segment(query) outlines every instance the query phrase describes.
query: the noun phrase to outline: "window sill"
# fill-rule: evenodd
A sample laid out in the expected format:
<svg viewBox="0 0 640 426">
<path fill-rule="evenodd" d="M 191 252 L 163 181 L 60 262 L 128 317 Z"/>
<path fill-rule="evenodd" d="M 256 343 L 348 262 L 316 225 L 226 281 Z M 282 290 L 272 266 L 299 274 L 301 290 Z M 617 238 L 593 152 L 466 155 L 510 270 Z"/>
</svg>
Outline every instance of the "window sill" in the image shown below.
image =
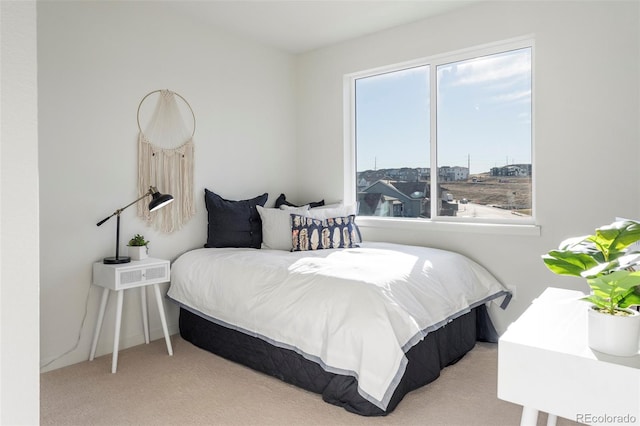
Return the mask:
<svg viewBox="0 0 640 426">
<path fill-rule="evenodd" d="M 477 233 L 500 235 L 541 236 L 541 226 L 531 223 L 499 223 L 444 221 L 406 218 L 402 219 L 396 218 L 388 218 L 365 216 L 358 216 L 357 221 L 358 226 L 362 228 L 392 229 L 407 230 Z"/>
</svg>

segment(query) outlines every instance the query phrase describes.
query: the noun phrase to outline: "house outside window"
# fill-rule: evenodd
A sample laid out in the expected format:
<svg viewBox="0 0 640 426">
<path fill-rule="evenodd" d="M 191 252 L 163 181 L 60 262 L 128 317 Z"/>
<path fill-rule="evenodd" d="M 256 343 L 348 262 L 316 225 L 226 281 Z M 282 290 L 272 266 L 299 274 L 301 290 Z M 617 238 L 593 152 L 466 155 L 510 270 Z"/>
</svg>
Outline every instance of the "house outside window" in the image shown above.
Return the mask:
<svg viewBox="0 0 640 426">
<path fill-rule="evenodd" d="M 431 219 L 449 221 L 529 224 L 533 223 L 533 108 L 533 39 L 522 39 L 492 45 L 350 75 L 346 80 L 351 89 L 351 139 L 356 175 L 354 183 L 360 216 L 376 216 Z"/>
</svg>

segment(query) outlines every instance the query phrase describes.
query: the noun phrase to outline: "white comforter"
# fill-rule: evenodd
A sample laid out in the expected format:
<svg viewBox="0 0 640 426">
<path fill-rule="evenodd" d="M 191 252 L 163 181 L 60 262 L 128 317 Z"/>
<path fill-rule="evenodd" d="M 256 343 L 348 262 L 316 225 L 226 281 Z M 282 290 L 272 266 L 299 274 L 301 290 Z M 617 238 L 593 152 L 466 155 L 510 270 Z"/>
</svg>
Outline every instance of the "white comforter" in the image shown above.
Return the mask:
<svg viewBox="0 0 640 426">
<path fill-rule="evenodd" d="M 264 339 L 276 345 L 294 350 L 309 359 L 319 363 L 328 371 L 357 376 L 360 395 L 384 410 L 407 366 L 404 352 L 423 338 L 426 334 L 478 305 L 506 294 L 506 290 L 486 269 L 462 255 L 437 249 L 384 243 L 366 242 L 360 248 L 295 252 L 277 250 L 230 248 L 193 250 L 179 257 L 172 266 L 169 297 L 181 304 L 226 325 Z"/>
</svg>

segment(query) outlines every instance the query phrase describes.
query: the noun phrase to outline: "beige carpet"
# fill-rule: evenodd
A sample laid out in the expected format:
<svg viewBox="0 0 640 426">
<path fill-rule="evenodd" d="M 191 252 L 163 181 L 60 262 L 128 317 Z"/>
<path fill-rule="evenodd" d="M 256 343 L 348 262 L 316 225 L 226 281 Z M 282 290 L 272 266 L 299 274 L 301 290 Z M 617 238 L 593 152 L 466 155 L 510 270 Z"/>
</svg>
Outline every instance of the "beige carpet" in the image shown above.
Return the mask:
<svg viewBox="0 0 640 426">
<path fill-rule="evenodd" d="M 324 402 L 320 395 L 305 391 L 276 379 L 231 362 L 195 347 L 178 336 L 172 336 L 174 356 L 168 357 L 163 339 L 119 352 L 118 372 L 111 375 L 111 355 L 41 374 L 41 425 L 372 425 L 519 425 L 521 407 L 497 399 L 497 345 L 480 343 L 458 363 L 445 369 L 436 381 L 405 396 L 394 412 L 385 417 L 370 418 L 358 416 Z M 546 414 L 540 414 L 538 424 L 546 425 Z M 558 425 L 576 424 L 565 419 L 558 419 Z"/>
</svg>

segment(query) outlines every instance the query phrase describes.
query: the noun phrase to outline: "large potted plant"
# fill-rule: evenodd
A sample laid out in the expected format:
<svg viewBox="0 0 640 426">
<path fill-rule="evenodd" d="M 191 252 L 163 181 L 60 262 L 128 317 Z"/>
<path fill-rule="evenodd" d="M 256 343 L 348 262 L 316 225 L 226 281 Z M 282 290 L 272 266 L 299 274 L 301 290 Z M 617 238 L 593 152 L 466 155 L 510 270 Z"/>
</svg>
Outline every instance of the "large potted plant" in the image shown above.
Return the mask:
<svg viewBox="0 0 640 426">
<path fill-rule="evenodd" d="M 149 241 L 145 240 L 144 236 L 140 234 L 135 234 L 133 238 L 129 240 L 128 247 L 128 252 L 131 259 L 135 260 L 139 260 L 144 259 L 148 257 L 148 247 Z"/>
<path fill-rule="evenodd" d="M 562 242 L 557 250 L 553 250 L 542 256 L 545 265 L 556 274 L 580 277 L 584 278 L 591 289 L 591 293 L 582 299 L 592 303 L 588 313 L 588 338 L 590 347 L 598 351 L 617 356 L 631 356 L 638 353 L 640 337 L 640 314 L 635 310 L 628 308 L 634 305 L 640 305 L 640 270 L 640 252 L 632 251 L 629 246 L 640 240 L 640 222 L 626 220 L 619 220 L 595 230 L 595 234 L 568 239 Z"/>
</svg>

